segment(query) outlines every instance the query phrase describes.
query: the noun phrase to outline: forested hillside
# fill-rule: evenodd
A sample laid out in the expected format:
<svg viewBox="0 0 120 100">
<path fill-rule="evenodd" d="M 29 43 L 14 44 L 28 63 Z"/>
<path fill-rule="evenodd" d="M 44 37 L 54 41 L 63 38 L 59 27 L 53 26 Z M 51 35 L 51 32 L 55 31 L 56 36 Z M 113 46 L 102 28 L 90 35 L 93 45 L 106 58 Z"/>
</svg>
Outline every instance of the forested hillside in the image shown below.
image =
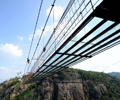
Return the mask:
<svg viewBox="0 0 120 100">
<path fill-rule="evenodd" d="M 21 80 L 22 79 L 17 78 L 6 81 L 1 84 L 0 85 L 0 100 L 119 100 L 120 96 L 120 80 L 107 74 L 103 73 L 94 72 L 90 71 L 86 71 L 75 69 L 69 68 L 54 74 L 54 75 L 41 80 L 38 81 L 40 82 L 35 82 L 27 84 L 19 84 Z"/>
</svg>

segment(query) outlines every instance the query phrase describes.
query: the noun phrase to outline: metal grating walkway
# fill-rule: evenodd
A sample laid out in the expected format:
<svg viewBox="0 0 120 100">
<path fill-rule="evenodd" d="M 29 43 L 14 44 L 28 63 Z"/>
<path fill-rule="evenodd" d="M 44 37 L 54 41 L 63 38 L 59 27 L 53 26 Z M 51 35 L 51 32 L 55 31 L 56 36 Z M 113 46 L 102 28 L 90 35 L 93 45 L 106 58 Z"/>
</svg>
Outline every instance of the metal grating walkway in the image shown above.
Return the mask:
<svg viewBox="0 0 120 100">
<path fill-rule="evenodd" d="M 119 0 L 71 0 L 68 5 L 60 20 L 60 21 L 55 29 L 54 34 L 57 34 L 55 39 L 53 38 L 54 36 L 49 39 L 43 51 L 38 58 L 39 59 L 43 59 L 43 61 L 36 61 L 36 62 L 33 66 L 30 73 L 25 79 L 26 82 L 38 81 L 43 78 L 51 75 L 65 68 L 72 66 L 77 63 L 81 62 L 94 56 L 110 48 L 119 44 L 120 44 L 120 14 L 118 14 L 120 8 L 119 4 Z M 71 15 L 67 15 L 70 14 L 71 12 Z"/>
</svg>

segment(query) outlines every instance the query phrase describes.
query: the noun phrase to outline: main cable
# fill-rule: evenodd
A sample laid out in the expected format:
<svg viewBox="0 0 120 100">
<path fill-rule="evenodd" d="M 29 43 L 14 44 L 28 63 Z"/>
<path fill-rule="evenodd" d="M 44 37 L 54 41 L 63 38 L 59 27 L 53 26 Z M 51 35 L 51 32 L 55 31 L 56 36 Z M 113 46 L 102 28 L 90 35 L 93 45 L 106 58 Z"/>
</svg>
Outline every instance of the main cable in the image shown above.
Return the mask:
<svg viewBox="0 0 120 100">
<path fill-rule="evenodd" d="M 35 34 L 38 22 L 41 10 L 43 2 L 43 0 L 41 0 L 40 6 L 39 9 L 37 18 L 34 30 L 32 40 L 31 42 L 29 51 L 27 59 L 28 58 L 29 58 L 32 46 Z M 27 61 L 26 63 L 24 71 L 24 74 L 22 75 L 25 75 L 25 71 L 27 66 Z"/>
<path fill-rule="evenodd" d="M 31 50 L 34 38 L 37 26 L 40 14 L 42 6 L 43 0 L 41 0 L 41 2 L 38 14 L 37 19 L 35 26 L 33 35 L 30 47 L 28 55 L 28 59 L 31 51 Z"/>
<path fill-rule="evenodd" d="M 53 8 L 53 6 L 51 6 L 51 8 L 49 14 L 47 18 L 44 26 L 42 32 L 40 36 L 36 47 L 32 57 L 29 65 L 27 69 L 28 72 L 29 69 L 31 64 L 35 54 L 38 47 L 41 39 L 45 30 L 46 26 L 48 21 Z M 55 4 L 56 0 L 54 0 L 52 5 L 53 5 Z"/>
</svg>

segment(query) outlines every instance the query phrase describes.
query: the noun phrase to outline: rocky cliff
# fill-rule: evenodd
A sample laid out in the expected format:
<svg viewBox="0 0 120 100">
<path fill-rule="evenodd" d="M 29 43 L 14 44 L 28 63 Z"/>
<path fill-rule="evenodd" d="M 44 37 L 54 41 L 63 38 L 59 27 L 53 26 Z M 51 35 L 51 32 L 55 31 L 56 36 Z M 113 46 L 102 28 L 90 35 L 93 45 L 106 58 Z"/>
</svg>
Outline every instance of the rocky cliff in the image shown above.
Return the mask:
<svg viewBox="0 0 120 100">
<path fill-rule="evenodd" d="M 19 81 L 21 81 L 17 79 L 13 79 L 9 81 L 3 82 L 5 83 L 0 84 L 0 91 L 2 91 L 0 94 L 0 100 L 119 100 L 120 96 L 120 80 L 109 75 L 103 73 L 91 72 L 84 71 L 75 69 L 66 69 L 66 70 L 59 72 L 51 77 L 46 78 L 41 80 L 38 82 L 27 84 L 20 84 L 19 86 Z"/>
</svg>

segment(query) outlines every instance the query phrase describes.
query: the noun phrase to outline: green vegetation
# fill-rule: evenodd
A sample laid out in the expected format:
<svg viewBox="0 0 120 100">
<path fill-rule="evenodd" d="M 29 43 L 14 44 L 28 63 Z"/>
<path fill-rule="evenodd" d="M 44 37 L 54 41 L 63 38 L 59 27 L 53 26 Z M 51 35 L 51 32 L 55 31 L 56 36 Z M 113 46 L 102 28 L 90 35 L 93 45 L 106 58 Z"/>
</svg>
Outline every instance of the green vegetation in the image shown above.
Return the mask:
<svg viewBox="0 0 120 100">
<path fill-rule="evenodd" d="M 8 96 L 7 98 L 6 96 L 5 100 L 9 100 Z"/>
<path fill-rule="evenodd" d="M 69 79 L 70 77 L 64 72 L 66 72 L 66 68 L 65 70 L 60 71 L 56 74 L 60 75 L 57 77 L 62 80 Z"/>
<path fill-rule="evenodd" d="M 71 68 L 68 68 L 63 70 L 59 72 L 58 72 L 55 78 L 56 79 L 60 81 L 68 80 L 68 81 L 72 79 L 75 80 L 81 80 L 83 88 L 84 93 L 86 97 L 90 100 L 94 99 L 95 100 L 119 100 L 120 96 L 120 79 L 116 79 L 118 78 L 112 76 L 108 74 L 96 72 L 80 70 Z M 12 79 L 7 83 L 9 84 L 3 84 L 3 91 L 7 91 L 9 90 L 11 91 L 8 96 L 4 97 L 6 94 L 5 92 L 0 93 L 0 96 L 4 98 L 6 100 L 10 100 L 11 95 L 14 91 L 15 96 L 16 95 L 14 98 L 16 100 L 37 100 L 40 98 L 41 98 L 40 100 L 43 100 L 43 98 L 47 98 L 46 97 L 51 95 L 50 100 L 52 100 L 52 96 L 54 93 L 52 92 L 60 92 L 58 91 L 54 91 L 53 88 L 54 77 L 51 76 L 44 79 L 42 79 L 38 82 L 34 83 L 30 83 L 28 86 L 26 85 L 28 84 L 23 85 L 20 87 L 17 87 L 15 91 L 14 90 L 15 84 L 16 86 L 19 81 L 18 78 Z M 65 86 L 63 86 L 59 88 L 63 90 L 64 91 L 66 90 Z M 67 96 L 63 94 L 64 100 L 67 100 Z M 57 84 L 55 87 L 58 89 Z M 49 95 L 45 96 L 46 94 L 50 94 Z M 26 90 L 25 88 L 27 86 L 27 88 Z M 21 88 L 22 87 L 23 87 L 23 89 Z M 61 82 L 60 84 L 62 84 Z M 68 89 L 67 91 L 69 91 Z M 75 76 L 77 77 L 74 77 Z"/>
<path fill-rule="evenodd" d="M 32 97 L 32 100 L 37 100 L 38 96 L 38 92 L 41 91 L 42 87 L 41 87 L 40 83 L 32 83 L 26 90 L 21 92 L 19 95 L 15 97 L 15 100 L 31 100 Z"/>
<path fill-rule="evenodd" d="M 7 93 L 10 93 L 7 95 L 7 97 L 5 97 L 5 100 L 10 100 L 10 96 L 13 93 L 14 87 L 19 82 L 18 78 L 10 79 L 9 81 L 6 81 L 7 83 L 6 85 L 5 82 L 4 83 L 2 83 L 3 85 L 2 86 L 3 87 L 2 92 L 0 92 L 0 97 L 3 97 L 6 96 Z M 5 93 L 6 92 L 6 90 L 9 90 L 9 91 L 7 91 L 7 93 Z M 13 86 L 13 89 L 12 86 Z M 0 90 L 1 91 L 1 90 Z"/>
<path fill-rule="evenodd" d="M 8 85 L 3 84 L 3 88 L 6 89 L 11 87 L 12 86 L 16 85 L 19 81 L 18 79 L 10 79 L 11 83 L 10 81 Z"/>
<path fill-rule="evenodd" d="M 12 81 L 11 86 L 16 85 L 19 81 L 20 80 L 15 80 L 17 79 L 13 80 L 13 83 Z"/>
<path fill-rule="evenodd" d="M 115 77 L 120 79 L 120 73 L 118 72 L 112 72 L 107 74 L 110 74 L 108 75 L 114 76 L 115 76 Z"/>
</svg>

